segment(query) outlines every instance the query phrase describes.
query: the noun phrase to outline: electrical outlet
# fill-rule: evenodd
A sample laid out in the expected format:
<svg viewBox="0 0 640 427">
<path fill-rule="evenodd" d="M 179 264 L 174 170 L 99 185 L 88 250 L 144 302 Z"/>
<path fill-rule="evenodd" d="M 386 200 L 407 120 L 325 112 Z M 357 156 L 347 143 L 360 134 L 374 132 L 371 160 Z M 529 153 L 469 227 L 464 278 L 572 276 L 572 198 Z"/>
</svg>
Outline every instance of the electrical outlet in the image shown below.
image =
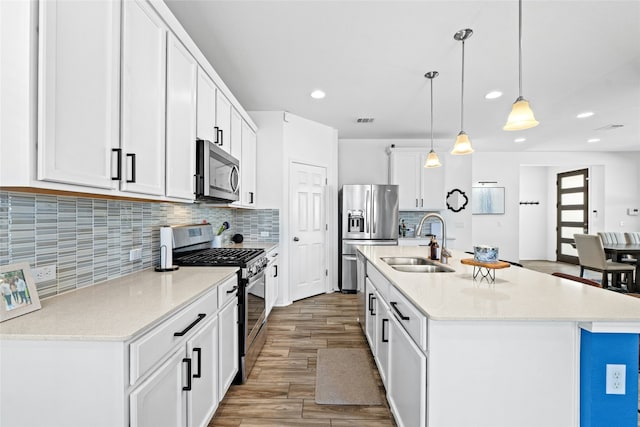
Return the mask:
<svg viewBox="0 0 640 427">
<path fill-rule="evenodd" d="M 625 385 L 626 377 L 626 365 L 622 364 L 606 364 L 606 394 L 615 394 L 622 395 L 626 394 L 626 389 Z"/>
<path fill-rule="evenodd" d="M 136 261 L 141 259 L 142 257 L 142 248 L 136 248 L 131 250 L 130 251 L 129 261 Z"/>
<path fill-rule="evenodd" d="M 269 236 L 269 232 L 267 231 L 261 231 L 260 234 L 261 237 L 267 237 Z"/>
<path fill-rule="evenodd" d="M 30 271 L 33 277 L 35 283 L 38 283 L 57 279 L 56 278 L 56 264 L 34 268 Z"/>
</svg>

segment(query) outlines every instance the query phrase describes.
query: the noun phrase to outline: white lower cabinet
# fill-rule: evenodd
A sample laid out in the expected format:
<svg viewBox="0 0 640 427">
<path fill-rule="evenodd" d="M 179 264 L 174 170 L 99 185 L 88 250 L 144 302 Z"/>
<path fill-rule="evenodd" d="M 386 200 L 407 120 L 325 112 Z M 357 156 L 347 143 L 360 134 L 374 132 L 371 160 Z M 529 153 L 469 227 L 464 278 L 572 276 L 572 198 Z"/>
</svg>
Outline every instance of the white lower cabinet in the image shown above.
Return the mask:
<svg viewBox="0 0 640 427">
<path fill-rule="evenodd" d="M 220 324 L 219 343 L 219 373 L 220 377 L 218 382 L 220 400 L 224 396 L 234 379 L 239 367 L 238 328 L 238 317 L 237 296 L 225 306 L 220 311 L 218 316 Z"/>
<path fill-rule="evenodd" d="M 382 380 L 387 392 L 387 400 L 399 427 L 426 427 L 427 392 L 426 317 L 375 269 L 374 265 L 368 264 L 365 269 L 360 269 L 359 272 L 366 271 L 365 288 L 365 334 L 368 341 Z"/>
<path fill-rule="evenodd" d="M 157 426 L 178 427 L 186 425 L 186 409 L 182 394 L 183 381 L 184 349 L 177 349 L 169 359 L 130 394 L 130 427 Z"/>
<path fill-rule="evenodd" d="M 279 295 L 278 260 L 278 247 L 276 247 L 267 252 L 268 265 L 265 275 L 266 298 L 265 305 L 266 303 L 265 315 L 267 318 Z"/>
<path fill-rule="evenodd" d="M 219 321 L 218 317 L 214 317 L 206 323 L 198 333 L 187 342 L 187 354 L 185 360 L 189 360 L 191 374 L 183 390 L 187 392 L 187 427 L 206 427 L 217 407 L 211 402 L 219 402 L 218 385 L 218 364 L 219 348 L 218 333 Z"/>
<path fill-rule="evenodd" d="M 399 427 L 426 426 L 426 398 L 427 375 L 426 371 L 427 363 L 425 354 L 419 349 L 405 330 L 398 319 L 393 315 L 390 320 L 389 351 L 389 368 L 387 386 L 387 396 L 391 410 Z"/>
</svg>

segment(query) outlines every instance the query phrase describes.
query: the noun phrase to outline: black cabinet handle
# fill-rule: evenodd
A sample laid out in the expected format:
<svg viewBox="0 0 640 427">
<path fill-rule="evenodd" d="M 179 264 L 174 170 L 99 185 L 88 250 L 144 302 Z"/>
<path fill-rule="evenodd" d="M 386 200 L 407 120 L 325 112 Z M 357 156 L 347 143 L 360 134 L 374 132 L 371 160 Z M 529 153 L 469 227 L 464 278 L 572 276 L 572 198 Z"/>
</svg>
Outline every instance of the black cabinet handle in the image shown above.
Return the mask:
<svg viewBox="0 0 640 427">
<path fill-rule="evenodd" d="M 277 277 L 278 275 L 278 265 L 276 265 L 278 264 L 274 265 L 275 273 L 274 272 L 274 277 Z"/>
<path fill-rule="evenodd" d="M 116 175 L 115 177 L 111 177 L 112 180 L 121 180 L 122 178 L 122 173 L 121 175 L 122 167 L 122 149 L 120 148 L 113 148 L 112 151 L 117 153 L 116 163 L 118 164 L 116 166 L 117 170 Z"/>
<path fill-rule="evenodd" d="M 238 286 L 236 285 L 230 290 L 226 291 L 227 294 L 230 294 L 234 292 L 238 289 Z"/>
<path fill-rule="evenodd" d="M 131 180 L 127 179 L 126 182 L 129 183 L 135 183 L 136 181 L 136 154 L 134 153 L 127 153 L 126 156 L 131 158 Z"/>
<path fill-rule="evenodd" d="M 192 378 L 191 359 L 189 358 L 183 358 L 183 363 L 187 363 L 187 385 L 182 388 L 183 391 L 191 391 L 192 387 L 191 376 Z"/>
<path fill-rule="evenodd" d="M 219 146 L 223 147 L 223 131 L 222 129 L 218 129 L 218 138 L 217 136 Z"/>
<path fill-rule="evenodd" d="M 214 126 L 215 135 L 215 139 L 214 144 L 219 145 L 219 140 L 218 142 L 219 136 L 219 128 L 218 126 Z"/>
<path fill-rule="evenodd" d="M 410 320 L 410 318 L 408 316 L 404 316 L 399 310 L 397 307 L 397 302 L 390 302 L 390 304 L 394 309 L 399 316 L 400 316 L 401 320 Z"/>
<path fill-rule="evenodd" d="M 372 298 L 374 294 L 373 293 L 369 293 L 368 300 L 368 310 L 369 310 L 371 314 L 373 309 L 372 306 Z"/>
<path fill-rule="evenodd" d="M 183 331 L 174 333 L 174 336 L 183 336 L 198 323 L 206 317 L 206 314 L 202 313 L 200 313 L 199 315 L 198 313 L 198 318 L 185 328 Z"/>
<path fill-rule="evenodd" d="M 372 306 L 371 313 L 372 316 L 375 316 L 376 315 L 375 310 L 375 306 Z M 372 298 L 372 303 L 377 299 L 374 295 Z"/>
<path fill-rule="evenodd" d="M 201 366 L 202 368 L 201 359 L 201 348 L 193 348 L 193 353 L 197 353 L 198 357 L 197 358 L 197 374 L 193 374 L 193 378 L 200 378 L 201 376 Z"/>
<path fill-rule="evenodd" d="M 254 192 L 249 192 L 250 198 L 250 202 L 248 203 L 253 204 L 254 202 Z"/>
<path fill-rule="evenodd" d="M 385 324 L 389 322 L 389 319 L 383 318 L 385 319 L 382 319 L 382 333 L 381 341 L 385 343 L 390 341 L 387 339 L 389 338 L 385 338 L 386 333 L 385 335 L 386 330 L 385 328 Z"/>
</svg>

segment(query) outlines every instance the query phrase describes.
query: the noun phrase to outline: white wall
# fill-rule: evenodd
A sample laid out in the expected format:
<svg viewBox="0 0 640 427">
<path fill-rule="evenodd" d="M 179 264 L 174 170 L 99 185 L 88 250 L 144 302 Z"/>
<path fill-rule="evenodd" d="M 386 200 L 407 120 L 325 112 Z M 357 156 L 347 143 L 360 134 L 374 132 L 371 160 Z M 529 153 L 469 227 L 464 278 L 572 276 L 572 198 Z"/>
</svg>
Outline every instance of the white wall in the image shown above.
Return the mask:
<svg viewBox="0 0 640 427">
<path fill-rule="evenodd" d="M 548 186 L 549 197 L 555 197 L 555 173 L 587 167 L 590 171 L 590 211 L 598 210 L 598 217 L 594 218 L 592 212 L 590 233 L 602 230 L 623 232 L 640 230 L 640 217 L 627 216 L 626 208 L 640 205 L 639 164 L 640 152 L 552 152 L 492 153 L 475 152 L 472 156 L 473 181 L 498 181 L 497 186 L 505 186 L 505 215 L 474 215 L 472 225 L 472 239 L 475 244 L 496 244 L 500 249 L 500 258 L 510 260 L 520 260 L 520 221 L 519 217 L 520 185 L 520 174 L 521 166 L 548 166 L 550 176 Z M 555 260 L 555 200 L 547 211 L 547 228 L 545 236 L 547 248 L 546 259 Z"/>
<path fill-rule="evenodd" d="M 471 215 L 471 206 L 459 213 L 448 210 L 442 213 L 446 220 L 448 237 L 456 237 L 456 242 L 451 246 L 461 250 L 469 250 L 476 244 L 489 244 L 499 246 L 501 259 L 517 261 L 521 259 L 542 259 L 555 260 L 555 225 L 556 221 L 555 198 L 555 177 L 557 173 L 582 168 L 589 168 L 590 178 L 590 233 L 604 230 L 619 231 L 640 231 L 640 217 L 628 216 L 625 209 L 640 207 L 640 152 L 524 152 L 520 153 L 476 152 L 469 156 L 452 156 L 440 150 L 439 155 L 445 168 L 445 184 L 447 192 L 456 187 L 470 196 L 472 186 L 479 181 L 497 181 L 496 186 L 505 187 L 505 215 Z M 384 182 L 388 177 L 388 160 L 384 148 L 392 144 L 401 147 L 428 147 L 428 140 L 371 140 L 341 139 L 338 144 L 339 156 L 338 163 L 339 167 L 338 186 L 349 183 Z M 542 211 L 543 205 L 524 205 L 521 209 L 519 202 L 532 198 L 534 192 L 546 208 Z M 530 183 L 531 179 L 544 181 L 544 186 Z M 520 218 L 521 211 L 526 217 Z"/>
</svg>

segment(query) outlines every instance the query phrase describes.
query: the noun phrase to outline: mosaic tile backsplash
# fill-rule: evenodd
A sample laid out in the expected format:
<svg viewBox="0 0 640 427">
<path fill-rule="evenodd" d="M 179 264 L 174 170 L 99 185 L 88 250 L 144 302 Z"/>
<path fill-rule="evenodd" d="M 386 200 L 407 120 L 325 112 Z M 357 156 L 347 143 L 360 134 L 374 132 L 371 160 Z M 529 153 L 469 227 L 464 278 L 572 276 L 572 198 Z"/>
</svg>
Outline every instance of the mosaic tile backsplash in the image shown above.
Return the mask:
<svg viewBox="0 0 640 427">
<path fill-rule="evenodd" d="M 399 221 L 404 220 L 406 227 L 408 228 L 407 233 L 407 237 L 414 237 L 415 229 L 424 215 L 433 211 L 399 211 Z M 431 234 L 431 224 L 439 221 L 430 219 L 423 224 L 423 234 Z"/>
<path fill-rule="evenodd" d="M 235 233 L 243 234 L 245 241 L 277 242 L 279 237 L 279 210 L 247 210 L 211 207 L 206 205 L 127 201 L 98 199 L 0 191 L 0 265 L 22 262 L 28 262 L 32 268 L 56 264 L 56 280 L 37 283 L 37 289 L 41 298 L 123 276 L 159 264 L 159 226 L 207 222 L 213 224 L 215 228 L 225 221 L 230 222 L 230 229 L 223 233 L 223 243 L 228 243 Z M 129 261 L 129 250 L 142 247 L 142 260 Z"/>
</svg>

